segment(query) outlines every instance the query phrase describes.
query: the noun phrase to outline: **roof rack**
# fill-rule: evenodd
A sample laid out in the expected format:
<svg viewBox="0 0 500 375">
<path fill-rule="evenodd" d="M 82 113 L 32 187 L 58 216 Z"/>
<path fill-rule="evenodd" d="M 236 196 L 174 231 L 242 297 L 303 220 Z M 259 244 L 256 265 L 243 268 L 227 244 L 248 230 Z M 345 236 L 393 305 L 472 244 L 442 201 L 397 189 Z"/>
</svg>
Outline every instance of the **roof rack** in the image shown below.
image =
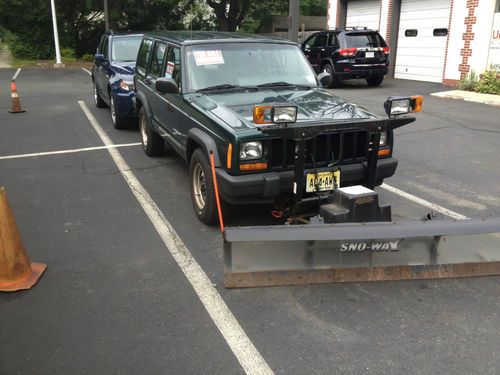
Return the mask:
<svg viewBox="0 0 500 375">
<path fill-rule="evenodd" d="M 347 26 L 346 25 L 345 30 L 351 29 L 349 30 L 372 30 L 368 28 L 369 27 L 363 26 Z"/>
</svg>

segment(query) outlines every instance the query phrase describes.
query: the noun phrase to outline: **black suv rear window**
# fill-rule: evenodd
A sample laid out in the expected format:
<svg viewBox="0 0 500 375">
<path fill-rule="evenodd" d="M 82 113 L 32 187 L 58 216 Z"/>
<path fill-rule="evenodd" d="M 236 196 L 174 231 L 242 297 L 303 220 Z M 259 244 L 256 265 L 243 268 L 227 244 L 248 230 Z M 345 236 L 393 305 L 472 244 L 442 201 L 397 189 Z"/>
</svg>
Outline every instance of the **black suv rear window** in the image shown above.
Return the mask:
<svg viewBox="0 0 500 375">
<path fill-rule="evenodd" d="M 346 43 L 348 48 L 372 47 L 385 47 L 387 46 L 385 42 L 382 38 L 378 33 L 350 33 L 345 35 Z"/>
</svg>

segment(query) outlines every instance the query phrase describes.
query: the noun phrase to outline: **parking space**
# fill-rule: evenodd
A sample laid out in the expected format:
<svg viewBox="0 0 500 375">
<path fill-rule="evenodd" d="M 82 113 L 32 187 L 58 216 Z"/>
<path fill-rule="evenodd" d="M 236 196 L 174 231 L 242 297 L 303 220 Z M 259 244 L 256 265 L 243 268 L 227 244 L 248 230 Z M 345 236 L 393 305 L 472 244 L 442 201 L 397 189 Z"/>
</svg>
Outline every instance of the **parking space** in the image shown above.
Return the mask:
<svg viewBox="0 0 500 375">
<path fill-rule="evenodd" d="M 0 184 L 5 186 L 31 260 L 47 262 L 49 269 L 35 288 L 28 292 L 0 295 L 0 373 L 45 374 L 163 373 L 212 374 L 265 373 L 267 364 L 276 374 L 380 373 L 389 374 L 411 373 L 440 374 L 496 373 L 500 362 L 499 277 L 428 281 L 366 283 L 232 290 L 223 289 L 222 238 L 217 228 L 201 224 L 193 213 L 185 161 L 172 153 L 151 159 L 140 148 L 137 129 L 113 130 L 108 110 L 94 108 L 90 76 L 82 70 L 32 70 L 23 70 L 17 81 L 25 114 L 11 115 L 4 110 L 11 103 L 4 91 L 0 99 Z M 424 94 L 424 109 L 416 123 L 397 131 L 395 154 L 401 165 L 387 184 L 467 216 L 491 216 L 500 215 L 500 187 L 493 154 L 500 144 L 497 108 L 431 97 L 427 94 L 443 89 L 438 85 L 419 82 L 388 80 L 379 89 L 348 83 L 333 91 L 374 111 L 383 112 L 382 103 L 388 95 Z M 116 149 L 205 274 L 238 325 L 228 327 L 218 321 L 203 298 L 158 233 L 140 202 L 120 173 L 120 168 L 105 149 L 25 158 L 1 159 L 1 156 L 104 146 L 78 102 L 82 101 L 114 144 L 127 146 Z M 429 209 L 380 187 L 381 198 L 392 203 L 396 219 L 420 219 Z M 227 224 L 274 222 L 266 207 L 241 207 Z M 252 346 L 265 362 L 250 369 L 243 362 L 252 356 Z M 245 337 L 232 335 L 223 329 L 242 329 L 251 346 L 244 346 Z M 13 71 L 0 70 L 0 79 L 4 88 Z"/>
</svg>

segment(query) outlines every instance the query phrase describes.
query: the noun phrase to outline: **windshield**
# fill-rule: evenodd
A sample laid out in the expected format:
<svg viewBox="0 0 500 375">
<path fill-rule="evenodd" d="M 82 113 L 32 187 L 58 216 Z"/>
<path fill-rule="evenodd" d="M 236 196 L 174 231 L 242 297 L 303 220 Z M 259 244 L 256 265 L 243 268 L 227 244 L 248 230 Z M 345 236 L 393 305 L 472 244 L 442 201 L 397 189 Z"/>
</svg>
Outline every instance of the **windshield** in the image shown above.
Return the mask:
<svg viewBox="0 0 500 375">
<path fill-rule="evenodd" d="M 376 33 L 362 33 L 358 34 L 351 33 L 345 34 L 346 42 L 348 47 L 352 48 L 367 47 L 386 47 L 386 44 L 380 36 Z"/>
<path fill-rule="evenodd" d="M 142 35 L 136 36 L 126 36 L 114 37 L 112 43 L 112 50 L 111 59 L 114 61 L 136 61 L 137 55 L 142 38 Z"/>
<path fill-rule="evenodd" d="M 312 86 L 317 86 L 315 74 L 299 48 L 293 45 L 270 43 L 223 43 L 219 44 L 211 44 L 190 46 L 186 48 L 187 67 L 186 71 L 188 91 L 195 91 L 219 85 L 248 86 L 254 86 L 273 83 Z"/>
</svg>

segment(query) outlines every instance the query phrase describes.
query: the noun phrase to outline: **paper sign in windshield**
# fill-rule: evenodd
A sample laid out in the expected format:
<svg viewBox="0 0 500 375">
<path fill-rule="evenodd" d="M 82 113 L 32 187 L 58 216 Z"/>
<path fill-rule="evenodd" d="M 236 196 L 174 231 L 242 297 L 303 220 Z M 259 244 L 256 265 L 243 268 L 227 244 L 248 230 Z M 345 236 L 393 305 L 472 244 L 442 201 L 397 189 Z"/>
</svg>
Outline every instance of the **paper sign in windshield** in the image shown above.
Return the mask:
<svg viewBox="0 0 500 375">
<path fill-rule="evenodd" d="M 195 51 L 193 52 L 194 54 L 196 65 L 200 66 L 205 65 L 213 65 L 224 64 L 224 61 L 223 56 L 221 50 L 205 50 L 201 51 Z"/>
<path fill-rule="evenodd" d="M 173 73 L 174 69 L 174 62 L 172 62 L 168 61 L 167 64 L 166 70 L 166 74 L 164 74 L 168 77 L 171 77 Z"/>
</svg>

